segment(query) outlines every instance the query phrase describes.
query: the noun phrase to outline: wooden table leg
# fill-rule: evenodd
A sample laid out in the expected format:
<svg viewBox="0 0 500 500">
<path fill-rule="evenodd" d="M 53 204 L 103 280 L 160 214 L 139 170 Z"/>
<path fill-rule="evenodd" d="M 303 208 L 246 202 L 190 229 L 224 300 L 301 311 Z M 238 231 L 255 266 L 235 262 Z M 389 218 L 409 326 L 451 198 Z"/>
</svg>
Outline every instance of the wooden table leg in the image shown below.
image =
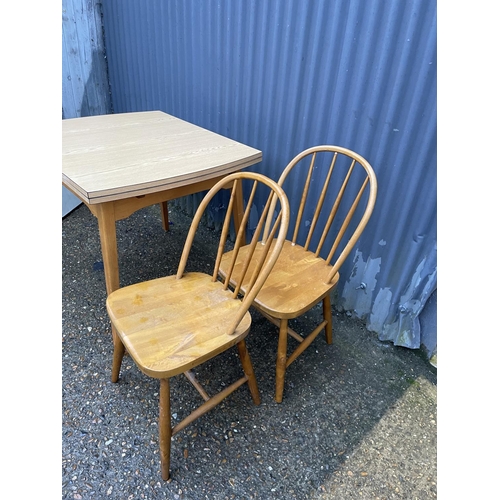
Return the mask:
<svg viewBox="0 0 500 500">
<path fill-rule="evenodd" d="M 96 206 L 96 215 L 97 215 L 104 269 L 107 294 L 109 294 L 120 287 L 119 279 L 118 256 L 116 230 L 116 223 L 114 210 L 114 206 L 112 202 L 108 202 Z"/>
<path fill-rule="evenodd" d="M 103 262 L 107 295 L 119 288 L 120 284 L 119 279 L 118 256 L 116 229 L 116 223 L 114 206 L 113 202 L 108 202 L 95 206 L 95 214 L 98 220 L 98 225 L 99 229 Z M 116 342 L 121 342 L 118 337 L 113 325 L 111 325 L 113 342 L 116 347 Z"/>
<path fill-rule="evenodd" d="M 116 230 L 116 221 L 125 217 L 137 210 L 155 202 L 138 204 L 136 199 L 132 198 L 124 204 L 123 200 L 119 200 L 116 207 L 117 213 L 115 210 L 115 202 L 112 201 L 93 205 L 91 211 L 97 217 L 99 229 L 102 255 L 103 259 L 107 294 L 109 294 L 120 287 Z M 233 214 L 236 232 L 241 224 L 244 212 L 244 204 L 242 184 L 238 183 L 236 190 L 236 194 L 235 201 L 233 205 Z M 160 202 L 164 229 L 168 231 L 168 201 Z M 206 185 L 196 187 L 195 192 L 206 188 Z M 178 193 L 179 196 L 183 193 Z"/>
<path fill-rule="evenodd" d="M 160 203 L 161 212 L 162 216 L 162 220 L 163 228 L 165 231 L 169 231 L 169 226 L 168 207 L 168 203 L 169 202 L 165 201 Z"/>
</svg>

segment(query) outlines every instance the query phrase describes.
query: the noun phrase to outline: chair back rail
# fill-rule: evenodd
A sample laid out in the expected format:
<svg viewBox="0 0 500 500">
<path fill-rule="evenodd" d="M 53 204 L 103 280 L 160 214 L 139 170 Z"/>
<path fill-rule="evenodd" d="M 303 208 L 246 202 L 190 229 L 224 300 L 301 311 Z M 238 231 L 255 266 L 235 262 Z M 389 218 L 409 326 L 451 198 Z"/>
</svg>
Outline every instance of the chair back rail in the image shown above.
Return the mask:
<svg viewBox="0 0 500 500">
<path fill-rule="evenodd" d="M 220 181 L 209 191 L 200 204 L 194 216 L 181 257 L 176 277 L 180 280 L 184 273 L 191 247 L 193 243 L 197 228 L 208 205 L 217 192 L 221 189 L 221 184 L 231 191 L 227 210 L 223 224 L 212 276 L 212 281 L 216 281 L 219 275 L 220 265 L 223 253 L 227 250 L 231 217 L 235 201 L 235 194 L 240 186 L 239 185 L 244 179 L 253 180 L 240 227 L 236 229 L 236 239 L 233 247 L 234 255 L 229 271 L 224 281 L 224 287 L 228 289 L 230 281 L 233 289 L 233 298 L 237 298 L 259 242 L 264 246 L 264 251 L 259 252 L 259 259 L 257 265 L 252 267 L 253 273 L 249 281 L 246 285 L 246 292 L 242 300 L 241 306 L 232 321 L 228 333 L 232 333 L 247 311 L 270 273 L 277 259 L 285 241 L 290 217 L 288 200 L 283 188 L 262 174 L 250 172 L 240 172 L 228 176 Z M 266 203 L 261 212 L 258 223 L 249 245 L 250 249 L 246 257 L 242 272 L 235 276 L 234 269 L 239 250 L 244 244 L 244 234 L 258 187 L 262 187 L 267 186 L 269 190 Z M 274 219 L 273 227 L 268 230 L 268 238 L 263 238 L 266 222 Z M 271 206 L 274 212 L 279 197 L 279 208 L 277 213 L 270 214 Z M 272 244 L 276 235 L 276 245 Z"/>
<path fill-rule="evenodd" d="M 117 289 L 107 297 L 106 306 L 115 331 L 113 361 L 111 380 L 117 383 L 124 354 L 126 350 L 143 373 L 160 380 L 159 442 L 162 479 L 168 480 L 170 475 L 170 454 L 172 437 L 187 426 L 219 404 L 242 385 L 247 384 L 254 403 L 260 405 L 260 396 L 255 375 L 245 341 L 252 325 L 249 309 L 277 261 L 286 239 L 290 215 L 288 199 L 282 187 L 264 175 L 250 172 L 239 172 L 229 175 L 215 184 L 203 198 L 194 216 L 188 232 L 176 274 L 142 282 Z M 210 203 L 221 190 L 230 190 L 229 201 L 216 251 L 206 251 L 214 257 L 215 266 L 212 274 L 201 271 L 186 272 L 186 267 L 200 223 Z M 211 397 L 196 379 L 193 369 L 236 345 L 244 375 Z M 205 401 L 172 427 L 169 378 L 184 373 Z M 235 272 L 234 262 L 228 279 L 219 281 L 219 273 L 224 252 L 229 243 L 232 216 L 235 222 L 236 240 L 233 248 L 236 254 L 243 248 L 250 249 L 243 272 Z M 245 230 L 258 193 L 266 202 L 250 244 L 245 246 Z M 255 252 L 271 206 L 276 206 L 279 200 L 278 214 L 266 243 L 259 246 L 256 257 Z M 251 184 L 246 209 L 243 210 L 243 184 Z M 246 279 L 248 269 L 253 269 L 250 279 Z M 245 279 L 245 294 L 239 293 Z M 228 288 L 236 283 L 234 290 Z"/>
<path fill-rule="evenodd" d="M 362 156 L 348 149 L 336 146 L 321 145 L 307 149 L 299 154 L 287 165 L 277 183 L 282 187 L 292 170 L 310 158 L 307 168 L 304 184 L 296 212 L 297 213 L 293 228 L 292 244 L 301 244 L 305 250 L 311 250 L 317 258 L 323 250 L 326 255 L 324 261 L 332 267 L 328 275 L 328 282 L 332 281 L 358 240 L 372 214 L 377 194 L 377 180 L 372 167 Z M 318 166 L 319 155 L 332 154 L 317 200 L 313 199 L 312 187 L 315 170 Z M 300 228 L 304 226 L 304 219 L 306 208 L 310 210 L 313 206 L 311 221 L 305 235 L 300 236 Z M 369 190 L 363 213 L 356 225 L 354 216 L 367 189 Z M 350 162 L 346 173 L 338 172 L 342 179 L 335 175 L 341 156 Z M 339 222 L 340 227 L 332 237 L 333 226 L 338 217 L 344 217 Z M 315 248 L 311 248 L 314 234 L 320 234 L 318 243 Z M 349 187 L 355 194 L 353 199 L 345 199 Z M 343 246 L 340 245 L 350 228 L 351 233 Z M 329 236 L 333 241 L 331 246 L 324 248 Z M 345 205 L 341 216 L 340 207 L 344 200 Z M 320 221 L 326 217 L 326 221 L 322 228 Z M 333 261 L 336 252 L 340 252 L 338 257 Z M 334 182 L 338 190 L 334 193 Z M 355 188 L 350 187 L 356 182 Z M 360 168 L 364 175 L 359 173 Z"/>
</svg>

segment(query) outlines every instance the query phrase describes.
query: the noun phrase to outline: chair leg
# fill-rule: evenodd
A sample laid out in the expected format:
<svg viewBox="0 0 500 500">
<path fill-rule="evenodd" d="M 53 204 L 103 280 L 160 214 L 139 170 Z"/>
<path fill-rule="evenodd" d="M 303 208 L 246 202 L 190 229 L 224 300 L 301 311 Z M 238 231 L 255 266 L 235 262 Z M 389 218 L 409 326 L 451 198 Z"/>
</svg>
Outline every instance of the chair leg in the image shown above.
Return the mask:
<svg viewBox="0 0 500 500">
<path fill-rule="evenodd" d="M 115 335 L 113 339 L 114 346 L 113 361 L 111 380 L 115 384 L 118 380 L 121 366 L 124 355 L 125 349 L 123 344 L 118 336 L 119 335 Z"/>
<path fill-rule="evenodd" d="M 280 319 L 280 326 L 277 355 L 276 368 L 276 389 L 275 398 L 276 402 L 280 403 L 282 402 L 284 387 L 284 381 L 286 368 L 287 354 L 288 323 L 288 319 Z"/>
<path fill-rule="evenodd" d="M 249 354 L 246 345 L 245 340 L 241 340 L 237 345 L 240 358 L 243 368 L 244 372 L 248 378 L 248 381 L 247 381 L 252 398 L 255 404 L 258 405 L 260 404 L 260 396 L 255 375 Z"/>
<path fill-rule="evenodd" d="M 331 302 L 330 295 L 327 295 L 323 300 L 323 315 L 324 319 L 327 323 L 325 327 L 325 332 L 326 340 L 327 344 L 332 344 L 332 317 Z"/>
<path fill-rule="evenodd" d="M 172 431 L 171 424 L 170 401 L 170 393 L 169 378 L 160 380 L 159 425 L 159 438 L 160 450 L 161 470 L 162 480 L 169 480 L 170 470 L 170 456 Z"/>
</svg>

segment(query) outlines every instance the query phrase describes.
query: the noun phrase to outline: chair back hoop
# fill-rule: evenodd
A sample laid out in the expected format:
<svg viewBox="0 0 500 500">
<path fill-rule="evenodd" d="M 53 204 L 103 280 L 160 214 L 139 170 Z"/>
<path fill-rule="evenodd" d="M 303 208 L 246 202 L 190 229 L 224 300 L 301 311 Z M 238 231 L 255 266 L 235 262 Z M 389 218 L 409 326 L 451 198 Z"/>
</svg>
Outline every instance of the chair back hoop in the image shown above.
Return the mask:
<svg viewBox="0 0 500 500">
<path fill-rule="evenodd" d="M 325 260 L 332 267 L 328 275 L 328 282 L 332 281 L 356 243 L 366 226 L 373 212 L 377 194 L 377 180 L 374 170 L 367 160 L 357 153 L 346 148 L 332 145 L 320 145 L 304 150 L 292 159 L 283 171 L 277 183 L 282 187 L 290 172 L 305 158 L 310 156 L 311 158 L 298 208 L 291 242 L 296 245 L 307 201 L 309 206 L 315 206 L 314 213 L 307 232 L 307 236 L 302 244 L 306 250 L 309 250 L 315 228 L 321 229 L 318 225 L 321 213 L 328 216 L 316 248 L 312 250 L 317 258 L 320 254 L 339 209 L 340 204 L 347 190 L 349 183 L 353 184 L 353 172 L 358 164 L 364 169 L 365 174 L 358 191 L 343 221 Z M 323 186 L 314 205 L 311 200 L 310 189 L 317 157 L 321 153 L 333 153 Z M 349 157 L 350 165 L 331 207 L 327 210 L 326 206 L 332 198 L 327 196 L 327 191 L 335 177 L 334 170 L 339 156 Z M 354 214 L 367 187 L 369 191 L 363 214 L 349 239 L 341 250 L 340 243 L 353 219 Z M 333 256 L 337 251 L 341 251 L 336 260 L 332 263 Z M 270 225 L 268 220 L 264 234 L 268 232 Z M 275 209 L 271 205 L 271 212 Z"/>
<path fill-rule="evenodd" d="M 234 286 L 233 298 L 238 299 L 239 294 L 242 283 L 246 278 L 246 272 L 249 267 L 258 243 L 264 246 L 263 251 L 259 252 L 259 261 L 250 279 L 247 283 L 246 290 L 239 309 L 229 324 L 228 333 L 232 334 L 250 307 L 253 301 L 263 285 L 277 260 L 286 238 L 290 216 L 288 199 L 283 189 L 276 182 L 260 173 L 250 172 L 238 172 L 229 175 L 219 181 L 210 189 L 201 202 L 193 218 L 182 253 L 177 273 L 175 278 L 181 279 L 184 273 L 188 258 L 197 229 L 204 213 L 210 202 L 221 189 L 227 189 L 231 192 L 222 228 L 211 281 L 217 281 L 221 261 L 229 238 L 231 221 L 235 206 L 237 195 L 243 193 L 242 184 L 245 180 L 251 184 L 250 193 L 243 214 L 242 221 L 239 227 L 235 227 L 236 237 L 233 249 L 233 259 L 230 269 L 224 282 L 224 286 L 227 290 L 231 279 Z M 240 248 L 245 244 L 245 234 L 252 207 L 258 191 L 263 191 L 267 185 L 269 192 L 266 203 L 260 215 L 258 223 L 249 244 L 250 251 L 243 267 L 243 272 L 237 275 L 233 273 L 237 256 Z M 275 221 L 267 233 L 271 236 L 265 240 L 262 236 L 266 221 L 271 219 Z M 271 204 L 275 212 L 279 200 L 278 213 L 270 213 Z"/>
</svg>

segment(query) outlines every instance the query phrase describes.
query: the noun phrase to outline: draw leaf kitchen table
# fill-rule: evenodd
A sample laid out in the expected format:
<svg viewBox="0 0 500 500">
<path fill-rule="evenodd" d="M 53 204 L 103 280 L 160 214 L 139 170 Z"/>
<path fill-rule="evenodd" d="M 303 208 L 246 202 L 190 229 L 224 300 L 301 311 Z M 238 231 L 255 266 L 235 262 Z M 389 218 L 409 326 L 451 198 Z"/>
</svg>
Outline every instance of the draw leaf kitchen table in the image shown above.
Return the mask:
<svg viewBox="0 0 500 500">
<path fill-rule="evenodd" d="M 216 182 L 230 173 L 237 171 L 261 161 L 263 155 L 260 151 L 160 111 L 148 111 L 67 119 L 62 121 L 62 183 L 86 205 L 98 220 L 107 294 L 120 287 L 116 230 L 116 221 L 126 218 L 139 209 L 155 204 L 161 204 L 164 228 L 168 230 L 167 201 L 211 188 Z M 243 196 L 240 188 L 238 199 L 234 209 L 235 223 L 240 224 L 243 211 Z"/>
</svg>

